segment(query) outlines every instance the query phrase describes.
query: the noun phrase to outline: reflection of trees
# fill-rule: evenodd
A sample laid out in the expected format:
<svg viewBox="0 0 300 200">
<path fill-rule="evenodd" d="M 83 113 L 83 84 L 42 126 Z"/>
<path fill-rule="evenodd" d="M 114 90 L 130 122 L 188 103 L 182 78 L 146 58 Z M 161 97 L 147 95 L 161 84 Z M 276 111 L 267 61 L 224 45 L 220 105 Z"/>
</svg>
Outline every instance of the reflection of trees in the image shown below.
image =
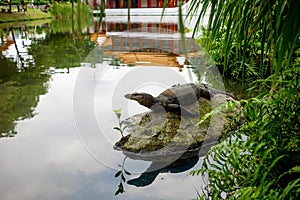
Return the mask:
<svg viewBox="0 0 300 200">
<path fill-rule="evenodd" d="M 15 121 L 27 118 L 30 118 L 34 116 L 33 111 L 37 104 L 39 95 L 45 94 L 47 90 L 47 86 L 46 84 L 49 78 L 49 75 L 43 74 L 40 73 L 40 69 L 36 68 L 32 68 L 24 70 L 23 72 L 17 73 L 16 68 L 16 63 L 13 62 L 6 58 L 1 57 L 0 60 L 1 71 L 0 76 L 0 117 L 0 137 L 7 136 L 13 137 L 16 133 L 14 130 L 15 126 Z"/>
<path fill-rule="evenodd" d="M 53 34 L 55 33 L 50 33 L 46 36 L 45 40 L 33 42 L 29 50 L 30 54 L 32 54 L 37 66 L 51 67 L 60 68 L 64 68 L 79 67 L 81 62 L 82 62 L 90 51 L 94 48 L 95 44 L 88 40 L 75 40 L 75 45 L 71 33 L 67 34 L 59 33 Z"/>
<path fill-rule="evenodd" d="M 16 63 L 11 59 L 3 57 L 5 56 L 0 55 L 0 80 L 11 75 L 15 72 L 17 68 Z"/>
<path fill-rule="evenodd" d="M 24 64 L 22 56 L 20 55 L 20 51 L 19 51 L 15 37 L 14 31 L 15 30 L 11 29 L 11 33 L 15 47 L 15 49 L 17 53 L 17 57 L 19 60 L 22 68 L 24 65 Z"/>
<path fill-rule="evenodd" d="M 32 39 L 32 43 L 28 50 L 28 54 L 33 56 L 34 63 L 25 67 L 18 68 L 15 62 L 3 56 L 0 57 L 0 137 L 8 136 L 12 137 L 16 134 L 15 130 L 15 121 L 30 118 L 34 116 L 34 110 L 39 101 L 39 96 L 45 94 L 48 88 L 47 83 L 50 77 L 50 73 L 47 73 L 50 67 L 56 68 L 66 68 L 79 67 L 81 63 L 94 46 L 94 44 L 88 40 L 76 40 L 75 44 L 71 33 L 67 34 L 54 34 L 48 30 L 44 30 L 47 34 L 45 39 Z"/>
</svg>

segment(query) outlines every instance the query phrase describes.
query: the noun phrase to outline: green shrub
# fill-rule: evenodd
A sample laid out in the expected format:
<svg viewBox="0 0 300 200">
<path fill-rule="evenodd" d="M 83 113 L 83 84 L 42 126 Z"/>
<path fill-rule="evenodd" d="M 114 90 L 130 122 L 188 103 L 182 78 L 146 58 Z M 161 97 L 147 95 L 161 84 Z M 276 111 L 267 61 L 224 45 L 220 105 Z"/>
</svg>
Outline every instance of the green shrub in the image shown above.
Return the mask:
<svg viewBox="0 0 300 200">
<path fill-rule="evenodd" d="M 300 4 L 300 0 L 272 0 L 253 1 L 231 0 L 227 1 L 219 0 L 206 0 L 200 5 L 198 0 L 191 0 L 191 13 L 198 9 L 202 9 L 198 21 L 201 22 L 201 17 L 205 17 L 207 11 L 209 11 L 209 20 L 206 35 L 207 35 L 206 46 L 211 52 L 215 48 L 220 51 L 220 56 L 222 63 L 222 72 L 229 74 L 238 75 L 243 81 L 252 76 L 257 74 L 261 79 L 273 74 L 273 88 L 277 77 L 284 68 L 282 67 L 290 64 L 292 55 L 299 44 L 300 28 L 300 14 L 298 10 Z M 201 29 L 200 24 L 196 24 L 195 30 Z"/>
<path fill-rule="evenodd" d="M 223 45 L 226 39 L 226 29 L 220 30 L 217 34 L 216 38 L 212 41 L 210 40 L 209 33 L 207 29 L 203 27 L 203 33 L 200 39 L 198 39 L 198 43 L 202 46 L 206 47 L 209 54 L 215 62 L 218 68 L 223 74 L 223 75 L 230 76 L 236 79 L 242 78 L 244 72 L 244 77 L 247 82 L 250 82 L 259 78 L 265 78 L 270 75 L 270 71 L 267 67 L 260 73 L 260 59 L 261 51 L 260 49 L 261 43 L 260 39 L 262 35 L 258 33 L 251 41 L 251 45 L 249 44 L 246 46 L 237 47 L 237 42 L 233 41 L 229 50 L 225 52 Z M 270 66 L 270 60 L 266 57 L 263 61 L 263 66 Z M 243 60 L 242 52 L 238 50 L 242 47 L 246 49 L 246 56 Z M 226 61 L 226 64 L 223 63 Z M 223 66 L 226 65 L 226 67 Z"/>
<path fill-rule="evenodd" d="M 258 97 L 246 100 L 241 100 L 243 110 L 240 116 L 244 121 L 237 131 L 229 134 L 227 138 L 212 149 L 205 158 L 201 169 L 192 172 L 193 175 L 200 174 L 207 180 L 207 186 L 203 191 L 202 199 L 206 198 L 211 199 L 300 199 L 300 193 L 300 107 L 300 82 L 300 14 L 298 10 L 300 1 L 296 0 L 253 1 L 231 0 L 227 1 L 217 0 L 205 0 L 201 12 L 203 17 L 207 9 L 211 9 L 210 14 L 209 26 L 204 30 L 203 38 L 198 41 L 204 44 L 213 58 L 217 63 L 224 74 L 236 77 L 242 81 L 252 80 L 249 90 L 258 89 Z M 199 6 L 196 0 L 191 0 L 194 9 Z"/>
<path fill-rule="evenodd" d="M 56 2 L 52 4 L 51 11 L 52 15 L 56 18 L 68 19 L 72 19 L 72 14 L 78 18 L 82 19 L 83 20 L 88 20 L 93 19 L 93 12 L 90 6 L 82 3 L 74 4 L 74 8 L 72 12 L 72 4 L 68 2 L 66 3 L 58 3 Z"/>
<path fill-rule="evenodd" d="M 300 123 L 300 114 L 299 67 L 292 70 L 287 70 L 281 75 L 282 81 L 277 84 L 278 88 L 274 95 L 265 95 L 262 99 L 255 98 L 242 101 L 244 108 L 243 114 L 244 120 L 242 127 L 230 137 L 213 148 L 204 160 L 203 168 L 192 173 L 194 175 L 199 173 L 209 178 L 207 189 L 204 193 L 214 199 L 299 199 L 300 195 Z"/>
</svg>

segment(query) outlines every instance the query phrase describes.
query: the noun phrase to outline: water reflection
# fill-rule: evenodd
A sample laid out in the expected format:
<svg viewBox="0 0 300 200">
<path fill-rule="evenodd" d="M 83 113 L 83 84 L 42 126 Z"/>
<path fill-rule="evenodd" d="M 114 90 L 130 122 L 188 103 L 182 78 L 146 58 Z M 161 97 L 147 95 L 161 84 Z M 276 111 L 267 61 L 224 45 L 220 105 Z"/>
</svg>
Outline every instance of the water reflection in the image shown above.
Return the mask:
<svg viewBox="0 0 300 200">
<path fill-rule="evenodd" d="M 132 174 L 129 169 L 126 169 L 125 167 L 127 156 L 124 158 L 122 164 L 119 164 L 120 170 L 116 172 L 115 177 L 116 178 L 120 180 L 115 195 L 117 195 L 121 194 L 125 192 L 125 184 L 132 185 L 136 187 L 143 187 L 151 185 L 153 183 L 160 173 L 181 173 L 193 168 L 198 162 L 199 160 L 199 155 L 197 155 L 197 151 L 193 153 L 188 156 L 185 154 L 180 157 L 180 158 L 173 162 L 171 164 L 163 160 L 152 161 L 149 167 L 143 172 L 135 178 L 131 178 L 129 177 L 136 176 L 138 175 L 136 174 Z M 198 150 L 198 154 L 199 152 L 201 150 Z M 125 181 L 128 180 L 127 182 Z"/>
<path fill-rule="evenodd" d="M 194 72 L 182 58 L 177 39 L 171 38 L 176 34 L 171 32 L 157 33 L 163 39 L 151 38 L 141 38 L 142 44 L 136 36 L 143 33 L 139 32 L 129 35 L 133 40 L 123 41 L 128 39 L 126 35 L 112 36 L 113 31 L 104 35 L 98 31 L 100 26 L 87 27 L 82 31 L 63 30 L 64 26 L 56 29 L 54 23 L 47 23 L 30 27 L 22 25 L 12 29 L 4 27 L 1 32 L 1 51 L 0 68 L 1 72 L 0 93 L 0 130 L 1 136 L 13 136 L 19 131 L 19 135 L 12 140 L 1 139 L 0 152 L 1 164 L 0 169 L 2 180 L 0 184 L 1 199 L 111 199 L 120 180 L 112 177 L 117 173 L 116 167 L 125 156 L 120 152 L 113 150 L 112 145 L 119 139 L 118 135 L 111 133 L 114 122 L 112 110 L 126 105 L 127 101 L 123 99 L 124 93 L 133 92 L 128 89 L 134 90 L 133 79 L 144 83 L 146 78 L 158 78 L 154 81 L 163 81 L 169 87 L 175 84 L 197 81 L 197 77 Z M 170 166 L 161 167 L 161 161 L 150 161 L 136 160 L 130 157 L 126 159 L 126 169 L 132 175 L 124 174 L 127 180 L 126 193 L 114 198 L 121 199 L 188 199 L 196 196 L 193 186 L 198 187 L 199 182 L 198 178 L 188 177 L 183 183 L 182 179 L 186 176 L 186 170 L 191 169 L 199 158 L 195 156 L 186 160 L 175 162 Z M 93 106 L 92 114 L 96 115 L 96 120 L 89 118 L 88 107 L 84 107 L 79 114 L 83 121 L 82 127 L 76 127 L 74 120 L 73 94 L 78 75 L 82 73 L 81 69 L 88 71 L 84 80 L 81 94 L 92 92 L 92 102 L 87 101 Z M 165 58 L 174 50 L 178 51 L 170 58 L 175 66 L 171 68 L 162 67 L 165 63 L 155 68 L 149 66 L 139 67 L 144 61 L 132 60 L 124 62 L 130 58 L 125 56 L 150 53 L 156 53 Z M 110 168 L 96 160 L 87 153 L 82 143 L 86 144 L 95 155 L 100 157 Z M 129 105 L 127 116 L 141 111 L 134 105 Z M 85 98 L 90 97 L 83 95 L 78 101 L 86 106 Z M 112 46 L 113 41 L 121 43 L 121 39 L 123 47 Z M 78 138 L 76 128 L 81 130 L 82 142 Z M 151 86 L 147 90 L 156 92 L 161 90 Z M 183 67 L 182 73 L 177 66 L 180 62 Z M 196 59 L 193 63 L 201 64 L 202 60 Z M 118 69 L 108 65 L 120 64 Z M 24 58 L 22 63 L 18 57 L 18 53 Z M 99 79 L 99 72 L 106 70 Z M 134 62 L 136 67 L 127 67 Z M 167 40 L 175 44 L 168 46 Z M 147 186 L 136 189 L 136 185 Z M 98 125 L 104 126 L 100 131 Z M 158 62 L 152 62 L 156 67 Z M 125 50 L 130 52 L 124 55 Z M 167 192 L 175 189 L 172 193 Z"/>
<path fill-rule="evenodd" d="M 138 187 L 143 187 L 151 185 L 155 180 L 159 174 L 164 173 L 180 173 L 185 172 L 193 168 L 198 163 L 200 158 L 205 156 L 211 147 L 214 146 L 217 141 L 216 139 L 209 139 L 201 145 L 194 149 L 186 150 L 184 153 L 180 152 L 175 155 L 170 154 L 166 154 L 158 156 L 157 155 L 151 156 L 147 156 L 137 153 L 138 154 L 125 151 L 122 153 L 125 154 L 122 164 L 117 165 L 122 169 L 115 174 L 116 178 L 120 177 L 120 182 L 118 186 L 118 190 L 116 191 L 115 195 L 126 192 L 125 191 L 124 183 Z M 132 174 L 130 168 L 126 167 L 125 166 L 127 158 L 133 161 L 150 161 L 150 165 L 148 167 L 144 172 Z M 133 176 L 137 177 L 129 179 Z M 129 180 L 126 182 L 127 178 Z"/>
<path fill-rule="evenodd" d="M 0 119 L 0 137 L 12 137 L 17 133 L 15 130 L 16 121 L 24 119 L 31 118 L 35 115 L 34 110 L 39 100 L 39 96 L 45 94 L 47 91 L 48 86 L 47 83 L 50 76 L 47 74 L 40 74 L 39 70 L 35 68 L 22 69 L 22 72 L 18 73 L 17 63 L 3 56 L 0 56 L 1 69 L 0 72 L 0 108 L 1 112 Z"/>
<path fill-rule="evenodd" d="M 34 111 L 39 101 L 40 96 L 46 94 L 49 86 L 48 83 L 52 73 L 58 69 L 67 69 L 67 73 L 71 67 L 79 67 L 81 62 L 95 45 L 91 40 L 78 40 L 74 41 L 71 34 L 58 34 L 51 32 L 49 24 L 43 24 L 30 27 L 23 25 L 15 28 L 7 27 L 2 28 L 0 33 L 1 37 L 0 74 L 0 108 L 1 112 L 0 119 L 0 137 L 12 137 L 17 133 L 15 130 L 16 121 L 31 118 L 36 114 Z"/>
<path fill-rule="evenodd" d="M 179 173 L 184 172 L 192 168 L 197 164 L 199 160 L 199 156 L 197 155 L 186 157 L 186 155 L 184 155 L 172 163 L 170 164 L 168 162 L 162 160 L 160 161 L 153 161 L 147 169 L 146 171 L 142 173 L 139 177 L 132 179 L 131 179 L 127 182 L 129 185 L 133 185 L 137 187 L 144 187 L 149 185 L 152 184 L 157 177 L 160 173 Z M 168 163 L 169 165 L 166 166 L 166 163 Z"/>
</svg>

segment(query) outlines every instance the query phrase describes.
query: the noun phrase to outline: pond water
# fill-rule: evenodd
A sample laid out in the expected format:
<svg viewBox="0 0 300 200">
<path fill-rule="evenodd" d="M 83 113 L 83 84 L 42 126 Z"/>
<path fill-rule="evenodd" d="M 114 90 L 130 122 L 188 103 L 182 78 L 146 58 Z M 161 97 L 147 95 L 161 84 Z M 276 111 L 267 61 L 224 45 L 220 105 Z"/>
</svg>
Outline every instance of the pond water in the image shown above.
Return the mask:
<svg viewBox="0 0 300 200">
<path fill-rule="evenodd" d="M 36 24 L 7 26 L 1 28 L 0 101 L 0 161 L 0 195 L 1 199 L 130 199 L 173 199 L 191 199 L 197 197 L 197 193 L 203 185 L 200 177 L 186 176 L 190 171 L 200 167 L 202 158 L 195 156 L 179 162 L 174 162 L 152 171 L 148 169 L 158 163 L 127 158 L 122 152 L 114 150 L 113 146 L 120 138 L 120 134 L 112 129 L 119 124 L 113 110 L 121 108 L 122 119 L 147 110 L 143 107 L 124 98 L 124 94 L 136 91 L 142 91 L 157 95 L 163 90 L 173 85 L 191 82 L 207 82 L 222 88 L 222 82 L 217 71 L 208 71 L 204 68 L 195 67 L 205 62 L 194 55 L 204 56 L 192 39 L 186 39 L 191 62 L 186 62 L 180 37 L 176 32 L 177 24 L 165 23 L 163 29 L 159 29 L 153 23 L 149 24 L 136 23 L 131 26 L 134 30 L 122 32 L 122 23 L 108 22 L 102 26 L 102 31 L 94 33 L 100 26 L 96 23 L 74 34 L 69 30 L 57 27 L 55 22 L 36 22 Z M 125 193 L 114 195 L 120 187 L 121 182 Z M 120 170 L 121 176 L 115 176 Z"/>
</svg>

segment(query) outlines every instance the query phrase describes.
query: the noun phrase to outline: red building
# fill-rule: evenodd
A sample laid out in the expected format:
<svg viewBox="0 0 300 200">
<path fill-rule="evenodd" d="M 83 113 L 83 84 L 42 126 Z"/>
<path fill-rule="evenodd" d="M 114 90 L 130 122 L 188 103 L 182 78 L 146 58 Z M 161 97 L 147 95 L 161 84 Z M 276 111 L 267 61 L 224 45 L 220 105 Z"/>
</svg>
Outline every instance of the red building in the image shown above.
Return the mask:
<svg viewBox="0 0 300 200">
<path fill-rule="evenodd" d="M 106 0 L 106 8 L 128 8 L 128 4 L 130 4 L 130 7 L 133 8 L 162 8 L 163 6 L 164 0 Z M 168 3 L 167 7 L 176 7 L 177 5 L 177 0 L 169 0 Z"/>
<path fill-rule="evenodd" d="M 164 0 L 105 0 L 105 6 L 108 10 L 109 9 L 128 8 L 128 3 L 130 7 L 131 8 L 163 8 L 163 6 Z M 178 1 L 181 1 L 179 0 L 168 0 L 168 3 L 166 7 L 174 7 L 178 6 Z M 93 5 L 95 10 L 97 10 L 99 7 L 101 3 L 101 0 L 93 0 Z"/>
</svg>

